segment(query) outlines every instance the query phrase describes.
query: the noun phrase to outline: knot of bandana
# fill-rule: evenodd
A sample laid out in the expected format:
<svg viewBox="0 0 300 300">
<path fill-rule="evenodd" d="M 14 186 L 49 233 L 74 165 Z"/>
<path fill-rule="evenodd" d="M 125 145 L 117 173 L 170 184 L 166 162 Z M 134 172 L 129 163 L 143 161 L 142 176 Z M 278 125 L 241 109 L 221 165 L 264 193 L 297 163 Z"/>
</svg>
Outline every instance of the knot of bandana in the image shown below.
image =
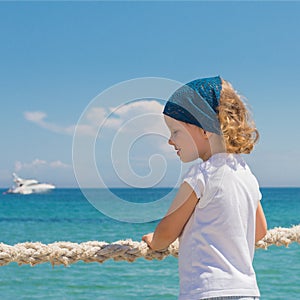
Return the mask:
<svg viewBox="0 0 300 300">
<path fill-rule="evenodd" d="M 195 125 L 207 131 L 219 134 L 221 133 L 220 126 L 217 115 L 217 108 L 219 104 L 220 96 L 222 88 L 222 79 L 219 76 L 215 77 L 199 79 L 189 82 L 176 90 L 167 102 L 162 113 L 174 119 Z"/>
</svg>

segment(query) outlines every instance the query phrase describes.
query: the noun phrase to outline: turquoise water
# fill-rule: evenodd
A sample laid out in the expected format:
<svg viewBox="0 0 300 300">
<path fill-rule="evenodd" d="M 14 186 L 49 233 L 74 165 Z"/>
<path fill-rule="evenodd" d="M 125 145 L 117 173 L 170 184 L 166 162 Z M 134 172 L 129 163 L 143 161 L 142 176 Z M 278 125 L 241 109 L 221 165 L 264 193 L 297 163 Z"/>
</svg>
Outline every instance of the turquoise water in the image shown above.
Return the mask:
<svg viewBox="0 0 300 300">
<path fill-rule="evenodd" d="M 80 262 L 67 267 L 57 266 L 53 268 L 50 264 L 42 264 L 34 267 L 26 266 L 19 266 L 14 263 L 0 268 L 0 299 L 125 299 L 176 299 L 178 291 L 177 259 L 169 257 L 162 261 L 150 261 L 139 259 L 133 263 L 108 261 L 102 264 L 93 263 L 87 264 Z M 140 240 L 142 235 L 151 231 L 155 228 L 156 222 L 136 224 L 119 222 L 103 215 L 88 202 L 79 190 L 73 189 L 58 189 L 48 194 L 24 195 L 2 195 L 2 190 L 0 197 L 0 222 L 1 242 L 12 245 L 16 243 L 28 241 L 39 241 L 43 243 L 48 243 L 59 241 L 83 242 L 91 240 L 100 240 L 111 242 L 121 239 L 130 238 L 134 240 Z M 254 264 L 262 296 L 261 299 L 299 299 L 300 291 L 300 245 L 293 244 L 288 248 L 272 246 L 267 251 L 261 250 L 256 251 Z M 263 198 L 262 202 L 268 221 L 269 229 L 276 226 L 289 227 L 300 223 L 300 189 L 276 188 L 262 188 Z M 125 190 L 116 190 L 116 193 L 132 201 L 139 201 L 146 196 L 155 199 L 168 191 L 162 189 L 140 190 Z"/>
</svg>

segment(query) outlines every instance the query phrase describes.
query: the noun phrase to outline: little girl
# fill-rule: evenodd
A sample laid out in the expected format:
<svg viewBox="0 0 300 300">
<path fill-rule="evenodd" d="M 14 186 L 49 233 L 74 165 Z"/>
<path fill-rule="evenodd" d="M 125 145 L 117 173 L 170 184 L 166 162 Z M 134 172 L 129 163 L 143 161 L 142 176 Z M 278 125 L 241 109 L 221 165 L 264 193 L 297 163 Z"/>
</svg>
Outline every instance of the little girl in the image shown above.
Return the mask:
<svg viewBox="0 0 300 300">
<path fill-rule="evenodd" d="M 240 97 L 228 82 L 219 77 L 212 77 L 193 81 L 179 88 L 171 97 L 166 104 L 164 109 L 165 121 L 171 133 L 169 144 L 174 147 L 182 162 L 188 162 L 201 158 L 203 162 L 196 163 L 185 176 L 177 194 L 167 214 L 160 222 L 154 232 L 143 236 L 143 240 L 154 250 L 164 249 L 179 236 L 179 256 L 180 300 L 219 299 L 259 299 L 260 294 L 257 285 L 255 273 L 252 264 L 256 242 L 265 236 L 267 229 L 266 219 L 260 203 L 261 195 L 257 181 L 240 154 L 251 152 L 258 138 L 258 132 L 250 119 L 249 114 Z"/>
</svg>

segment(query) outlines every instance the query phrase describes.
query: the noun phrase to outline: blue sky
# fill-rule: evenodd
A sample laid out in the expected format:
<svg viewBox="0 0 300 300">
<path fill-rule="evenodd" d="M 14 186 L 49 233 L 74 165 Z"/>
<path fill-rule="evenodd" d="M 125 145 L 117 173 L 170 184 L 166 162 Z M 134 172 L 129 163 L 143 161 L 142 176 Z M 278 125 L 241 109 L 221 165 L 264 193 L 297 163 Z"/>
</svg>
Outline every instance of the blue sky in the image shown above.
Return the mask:
<svg viewBox="0 0 300 300">
<path fill-rule="evenodd" d="M 120 82 L 141 77 L 160 77 L 185 82 L 201 77 L 219 75 L 232 82 L 235 88 L 247 98 L 262 137 L 255 150 L 247 159 L 262 186 L 300 186 L 299 169 L 300 139 L 298 122 L 300 109 L 299 89 L 300 77 L 300 34 L 300 2 L 267 2 L 85 2 L 0 2 L 0 51 L 1 65 L 0 70 L 1 126 L 0 187 L 11 186 L 11 173 L 16 170 L 20 176 L 36 177 L 41 180 L 54 183 L 60 187 L 77 187 L 72 165 L 72 146 L 74 126 L 92 99 L 105 90 Z M 148 160 L 154 150 L 153 144 L 165 143 L 162 138 L 154 142 L 150 141 L 135 144 L 133 166 L 140 173 L 144 166 L 149 171 Z M 105 174 L 108 185 L 119 185 L 109 167 L 101 163 L 106 154 L 101 149 L 96 151 L 100 166 Z M 180 169 L 171 153 L 170 165 L 163 185 L 171 185 L 175 182 L 171 175 Z M 102 101 L 99 113 L 110 110 L 114 105 L 110 102 Z M 165 154 L 170 153 L 159 144 L 160 150 Z"/>
</svg>

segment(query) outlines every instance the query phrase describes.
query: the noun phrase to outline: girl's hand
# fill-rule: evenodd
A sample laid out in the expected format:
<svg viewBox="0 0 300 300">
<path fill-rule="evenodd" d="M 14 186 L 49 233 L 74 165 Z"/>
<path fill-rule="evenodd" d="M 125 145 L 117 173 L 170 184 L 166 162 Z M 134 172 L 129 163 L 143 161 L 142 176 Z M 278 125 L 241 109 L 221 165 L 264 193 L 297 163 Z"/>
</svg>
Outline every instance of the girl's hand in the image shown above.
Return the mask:
<svg viewBox="0 0 300 300">
<path fill-rule="evenodd" d="M 142 239 L 143 241 L 147 243 L 150 248 L 151 248 L 151 243 L 153 239 L 153 234 L 155 233 L 151 232 L 153 233 L 149 233 L 143 236 Z"/>
</svg>

